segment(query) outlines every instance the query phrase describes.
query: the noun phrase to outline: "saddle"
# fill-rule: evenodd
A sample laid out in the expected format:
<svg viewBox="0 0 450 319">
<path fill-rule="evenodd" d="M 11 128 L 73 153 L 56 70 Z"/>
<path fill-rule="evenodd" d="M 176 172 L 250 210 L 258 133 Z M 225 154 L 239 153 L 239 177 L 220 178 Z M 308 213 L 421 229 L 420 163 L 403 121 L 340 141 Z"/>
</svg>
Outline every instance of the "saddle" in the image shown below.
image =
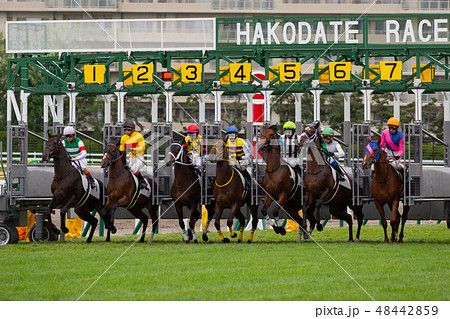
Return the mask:
<svg viewBox="0 0 450 319">
<path fill-rule="evenodd" d="M 77 170 L 80 175 L 84 192 L 84 194 L 77 204 L 73 206 L 76 208 L 81 207 L 87 200 L 91 194 L 95 199 L 100 199 L 100 185 L 96 179 L 94 177 L 94 188 L 91 188 L 87 179 L 87 176 L 82 173 L 81 171 Z"/>
<path fill-rule="evenodd" d="M 236 168 L 233 168 L 238 174 L 240 178 L 244 189 L 242 197 L 243 200 L 247 195 L 247 194 L 251 187 L 251 178 L 249 174 L 246 170 L 242 171 Z"/>
<path fill-rule="evenodd" d="M 129 204 L 126 208 L 129 209 L 133 207 L 136 203 L 140 195 L 142 195 L 147 198 L 149 198 L 151 193 L 151 186 L 145 178 L 144 179 L 148 189 L 145 188 L 141 189 L 139 187 L 139 181 L 137 177 L 133 174 L 129 168 L 127 168 L 133 178 L 133 179 L 135 186 L 135 191 Z"/>
<path fill-rule="evenodd" d="M 289 164 L 287 162 L 288 167 L 290 171 L 290 176 L 293 181 L 293 187 L 291 188 L 289 196 L 287 201 L 289 201 L 294 196 L 297 191 L 298 187 L 303 185 L 303 181 L 301 177 L 301 173 L 295 168 L 294 168 Z"/>
</svg>

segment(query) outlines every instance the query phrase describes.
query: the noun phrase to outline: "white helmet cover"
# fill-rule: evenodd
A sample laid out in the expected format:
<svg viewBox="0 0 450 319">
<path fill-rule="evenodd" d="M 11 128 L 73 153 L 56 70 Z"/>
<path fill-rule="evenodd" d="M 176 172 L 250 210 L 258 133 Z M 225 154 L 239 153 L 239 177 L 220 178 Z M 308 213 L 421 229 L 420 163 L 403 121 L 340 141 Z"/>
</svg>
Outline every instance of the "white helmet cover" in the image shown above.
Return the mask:
<svg viewBox="0 0 450 319">
<path fill-rule="evenodd" d="M 64 128 L 63 135 L 71 135 L 76 133 L 75 129 L 71 126 L 68 126 Z"/>
</svg>

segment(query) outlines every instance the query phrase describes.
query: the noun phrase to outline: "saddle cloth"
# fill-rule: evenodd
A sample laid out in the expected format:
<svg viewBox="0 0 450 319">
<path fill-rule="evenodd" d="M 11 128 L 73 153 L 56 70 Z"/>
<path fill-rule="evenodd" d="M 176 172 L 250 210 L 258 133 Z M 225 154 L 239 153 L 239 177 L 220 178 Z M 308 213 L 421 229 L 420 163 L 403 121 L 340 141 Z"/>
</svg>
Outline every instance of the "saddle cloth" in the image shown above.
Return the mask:
<svg viewBox="0 0 450 319">
<path fill-rule="evenodd" d="M 343 181 L 339 181 L 339 184 L 344 187 L 350 189 L 351 189 L 350 181 L 346 173 L 345 176 L 344 174 L 345 180 Z M 333 178 L 336 183 L 337 180 L 337 173 L 335 169 L 330 165 L 331 170 L 332 172 Z"/>
<path fill-rule="evenodd" d="M 90 196 L 92 196 L 99 200 L 100 196 L 100 186 L 97 180 L 95 179 L 94 178 L 94 183 L 95 187 L 91 188 L 87 179 L 87 178 L 81 171 L 77 170 L 80 175 L 82 181 L 82 185 L 84 192 L 83 196 L 80 199 L 77 204 L 74 205 L 74 208 L 77 208 L 83 206 Z"/>
<path fill-rule="evenodd" d="M 245 198 L 248 192 L 250 183 L 250 180 L 247 181 L 244 175 L 239 169 L 233 168 L 238 174 L 241 180 L 241 182 L 243 186 L 244 192 L 243 190 L 242 199 L 244 199 Z"/>
<path fill-rule="evenodd" d="M 130 171 L 130 173 L 133 178 L 135 186 L 135 192 L 127 208 L 132 208 L 136 203 L 140 195 L 142 195 L 147 198 L 149 198 L 151 193 L 151 186 L 145 178 L 144 179 L 148 189 L 139 189 L 139 181 L 137 177 Z"/>
</svg>

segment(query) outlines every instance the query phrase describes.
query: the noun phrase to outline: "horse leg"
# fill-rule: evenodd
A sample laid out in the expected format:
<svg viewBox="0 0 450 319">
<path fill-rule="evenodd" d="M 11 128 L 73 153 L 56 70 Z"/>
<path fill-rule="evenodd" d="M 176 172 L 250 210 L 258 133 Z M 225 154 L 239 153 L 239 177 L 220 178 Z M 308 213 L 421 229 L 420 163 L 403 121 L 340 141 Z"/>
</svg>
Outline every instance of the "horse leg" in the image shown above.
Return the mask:
<svg viewBox="0 0 450 319">
<path fill-rule="evenodd" d="M 249 205 L 250 211 L 251 211 L 252 221 L 252 227 L 250 235 L 247 242 L 249 244 L 253 242 L 254 232 L 256 231 L 258 223 L 258 206 L 256 205 Z"/>
<path fill-rule="evenodd" d="M 239 221 L 240 225 L 240 229 L 238 239 L 238 243 L 242 243 L 243 233 L 245 226 L 245 218 L 243 214 L 242 214 L 240 210 L 239 209 L 236 213 L 236 217 Z"/>
<path fill-rule="evenodd" d="M 349 206 L 352 210 L 356 216 L 358 225 L 357 232 L 356 236 L 355 241 L 359 242 L 360 233 L 364 217 L 362 209 L 362 205 L 358 205 L 360 206 Z"/>
<path fill-rule="evenodd" d="M 347 213 L 347 206 L 345 205 L 341 208 L 340 209 L 342 213 L 340 213 L 344 216 L 343 220 L 348 224 L 349 230 L 349 237 L 348 241 L 351 242 L 353 242 L 353 235 L 352 224 L 353 222 L 352 217 L 351 215 Z M 331 212 L 331 209 L 330 210 Z"/>
<path fill-rule="evenodd" d="M 207 234 L 209 231 L 209 225 L 212 219 L 213 219 L 214 213 L 213 205 L 211 204 L 209 204 L 205 206 L 207 210 L 208 214 L 207 221 L 205 224 L 205 226 L 202 230 L 202 237 L 203 241 L 207 242 L 209 238 L 208 238 Z"/>
<path fill-rule="evenodd" d="M 195 231 L 195 225 L 197 221 L 200 217 L 200 214 L 197 208 L 198 204 L 193 204 L 191 207 L 191 212 L 189 222 L 188 236 L 190 232 L 191 234 L 189 237 L 189 239 L 193 239 L 194 241 L 194 243 L 198 243 L 198 240 L 197 235 Z"/>
<path fill-rule="evenodd" d="M 378 211 L 380 215 L 381 219 L 382 226 L 384 231 L 385 238 L 384 239 L 384 243 L 389 243 L 389 240 L 387 234 L 387 223 L 385 217 L 384 209 L 382 204 L 379 202 L 375 200 L 375 204 Z"/>
<path fill-rule="evenodd" d="M 92 241 L 93 236 L 98 223 L 98 222 L 97 218 L 96 218 L 90 214 L 90 210 L 87 208 L 80 208 L 77 212 L 76 210 L 77 215 L 85 221 L 89 223 L 91 226 L 88 238 L 87 239 L 87 243 L 91 243 Z"/>
<path fill-rule="evenodd" d="M 176 202 L 175 206 L 178 218 L 180 228 L 181 228 L 183 236 L 185 243 L 189 243 L 189 237 L 186 231 L 185 224 L 183 218 L 183 209 L 182 211 L 183 205 L 178 202 Z"/>
<path fill-rule="evenodd" d="M 274 210 L 274 219 L 275 225 L 278 229 L 278 231 L 283 237 L 286 233 L 286 230 L 281 226 L 278 225 L 279 219 L 278 214 L 279 216 L 279 210 L 281 209 L 286 212 L 284 208 L 284 206 L 286 203 L 287 199 L 287 195 L 284 193 L 282 193 L 279 197 L 278 201 L 276 203 L 277 205 Z"/>
<path fill-rule="evenodd" d="M 78 200 L 77 199 L 74 195 L 69 199 L 69 200 L 60 210 L 60 228 L 62 232 L 66 234 L 67 232 L 68 234 L 69 230 L 66 226 L 65 221 L 66 223 L 66 214 L 69 208 L 76 204 Z"/>
<path fill-rule="evenodd" d="M 229 243 L 231 241 L 227 238 L 225 238 L 221 231 L 220 226 L 220 219 L 222 215 L 223 211 L 223 208 L 219 206 L 217 202 L 216 201 L 215 208 L 215 227 L 216 229 L 220 240 L 225 243 Z"/>
<path fill-rule="evenodd" d="M 57 206 L 56 201 L 57 200 L 53 197 L 49 205 L 46 210 L 46 213 L 45 214 L 50 216 L 51 212 L 52 214 L 53 208 L 54 210 Z"/>
<path fill-rule="evenodd" d="M 230 237 L 232 238 L 236 238 L 237 236 L 237 235 L 233 230 L 232 228 L 233 224 L 233 220 L 234 218 L 237 214 L 240 208 L 240 204 L 239 203 L 235 203 L 231 208 L 231 212 L 229 217 L 227 220 L 227 225 L 229 232 Z"/>
<path fill-rule="evenodd" d="M 152 206 L 151 201 L 149 201 L 147 207 L 147 211 L 148 209 L 152 222 L 152 228 L 151 232 L 149 236 L 148 243 L 153 242 L 153 240 L 154 234 L 155 234 L 158 227 L 159 220 L 157 215 L 157 211 L 159 207 L 158 205 L 153 205 Z"/>
<path fill-rule="evenodd" d="M 402 224 L 400 233 L 399 238 L 399 243 L 403 243 L 404 232 L 404 228 L 407 218 L 408 213 L 410 208 L 410 206 L 404 206 L 403 210 L 402 219 Z"/>
<path fill-rule="evenodd" d="M 391 209 L 392 214 L 391 216 L 390 223 L 392 231 L 391 236 L 391 241 L 393 242 L 397 242 L 398 228 L 399 222 L 400 224 L 400 216 L 398 211 L 399 205 L 399 200 L 394 200 L 389 206 Z"/>
<path fill-rule="evenodd" d="M 270 206 L 273 200 L 271 196 L 270 196 L 266 193 L 264 201 L 264 204 L 261 210 L 261 212 L 263 216 L 266 220 L 269 225 L 274 229 L 275 233 L 279 234 L 279 228 L 275 226 L 275 224 L 273 220 L 271 220 L 267 212 L 268 207 Z"/>
</svg>

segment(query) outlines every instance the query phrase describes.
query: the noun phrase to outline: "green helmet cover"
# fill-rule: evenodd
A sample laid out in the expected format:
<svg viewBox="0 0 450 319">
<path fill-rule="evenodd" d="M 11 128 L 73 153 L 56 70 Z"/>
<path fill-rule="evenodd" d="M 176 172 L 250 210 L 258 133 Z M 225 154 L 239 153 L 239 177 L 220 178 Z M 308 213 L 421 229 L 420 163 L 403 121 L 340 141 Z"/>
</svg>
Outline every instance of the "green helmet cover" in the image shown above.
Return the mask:
<svg viewBox="0 0 450 319">
<path fill-rule="evenodd" d="M 328 127 L 326 128 L 324 128 L 322 132 L 323 135 L 329 135 L 334 136 L 334 130 Z"/>
<path fill-rule="evenodd" d="M 296 128 L 296 127 L 295 123 L 291 122 L 292 121 L 288 121 L 283 125 L 283 129 L 290 129 L 295 130 Z"/>
</svg>

